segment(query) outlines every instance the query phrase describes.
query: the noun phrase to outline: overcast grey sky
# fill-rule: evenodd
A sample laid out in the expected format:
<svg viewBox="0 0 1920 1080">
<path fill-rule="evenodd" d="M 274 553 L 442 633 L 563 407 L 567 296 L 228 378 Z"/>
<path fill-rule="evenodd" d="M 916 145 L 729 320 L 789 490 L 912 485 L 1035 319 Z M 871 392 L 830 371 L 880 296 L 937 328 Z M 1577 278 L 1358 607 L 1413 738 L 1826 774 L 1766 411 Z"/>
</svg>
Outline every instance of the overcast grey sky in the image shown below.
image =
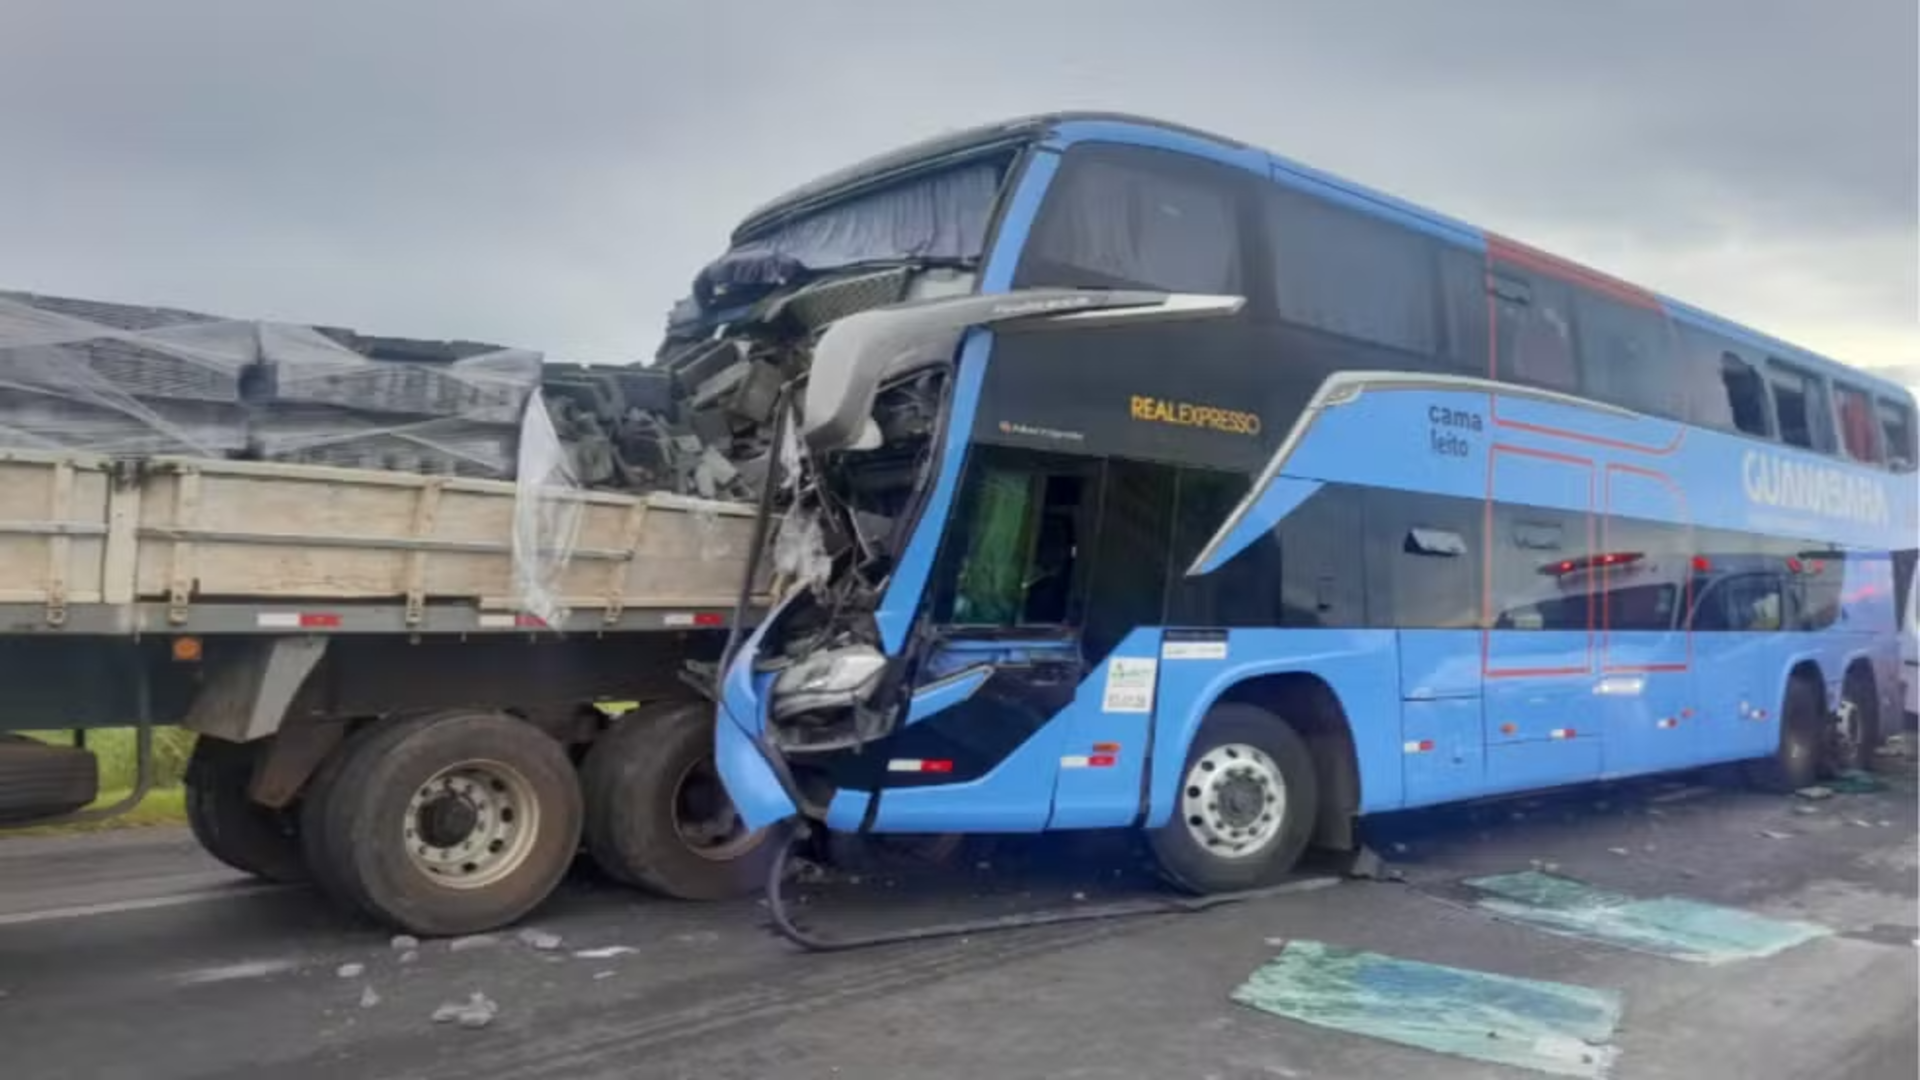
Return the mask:
<svg viewBox="0 0 1920 1080">
<path fill-rule="evenodd" d="M 0 286 L 353 327 L 370 333 L 477 338 L 544 349 L 556 357 L 614 361 L 651 355 L 668 307 L 742 214 L 767 197 L 870 152 L 968 123 L 1066 107 L 1126 109 L 1217 130 L 1543 246 L 1857 363 L 1920 362 L 1915 0 L 1320 0 L 1038 0 L 955 3 L 609 0 L 277 3 L 270 0 L 4 0 L 0 31 Z"/>
</svg>

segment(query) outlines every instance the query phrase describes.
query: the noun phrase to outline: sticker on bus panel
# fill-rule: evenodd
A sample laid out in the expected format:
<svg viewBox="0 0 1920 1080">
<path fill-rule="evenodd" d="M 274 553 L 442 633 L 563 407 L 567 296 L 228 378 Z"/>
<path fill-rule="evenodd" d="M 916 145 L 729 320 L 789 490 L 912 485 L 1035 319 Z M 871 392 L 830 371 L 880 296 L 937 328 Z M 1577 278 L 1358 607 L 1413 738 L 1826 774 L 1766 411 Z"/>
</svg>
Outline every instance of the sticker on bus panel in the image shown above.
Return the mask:
<svg viewBox="0 0 1920 1080">
<path fill-rule="evenodd" d="M 1166 631 L 1161 650 L 1161 658 L 1168 661 L 1181 660 L 1225 660 L 1228 656 L 1228 638 L 1226 632 L 1213 630 L 1197 631 Z"/>
<path fill-rule="evenodd" d="M 1109 661 L 1103 699 L 1102 711 L 1109 713 L 1151 713 L 1158 661 L 1149 657 L 1114 657 Z"/>
</svg>

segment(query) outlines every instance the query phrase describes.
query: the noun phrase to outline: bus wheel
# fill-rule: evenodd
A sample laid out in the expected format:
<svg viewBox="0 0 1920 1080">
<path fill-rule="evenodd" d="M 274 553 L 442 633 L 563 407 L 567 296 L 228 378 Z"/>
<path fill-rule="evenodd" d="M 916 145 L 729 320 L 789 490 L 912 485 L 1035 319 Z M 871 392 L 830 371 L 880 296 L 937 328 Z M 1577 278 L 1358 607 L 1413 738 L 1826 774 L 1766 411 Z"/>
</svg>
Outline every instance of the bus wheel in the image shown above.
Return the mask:
<svg viewBox="0 0 1920 1080">
<path fill-rule="evenodd" d="M 1855 668 L 1846 675 L 1839 704 L 1827 727 L 1827 737 L 1821 762 L 1824 775 L 1837 776 L 1850 771 L 1866 769 L 1871 763 L 1871 753 L 1879 745 L 1877 701 L 1872 679 L 1863 669 Z"/>
<path fill-rule="evenodd" d="M 261 744 L 241 744 L 203 736 L 197 738 L 184 778 L 186 817 L 193 836 L 206 852 L 232 868 L 266 880 L 283 883 L 301 881 L 307 877 L 297 826 L 297 816 L 292 810 L 277 810 L 251 801 L 248 791 Z"/>
<path fill-rule="evenodd" d="M 1773 755 L 1746 763 L 1749 782 L 1763 790 L 1784 794 L 1812 785 L 1818 780 L 1823 752 L 1823 696 L 1818 681 L 1803 675 L 1790 678 L 1781 712 L 1779 744 Z"/>
<path fill-rule="evenodd" d="M 587 808 L 587 847 L 596 864 L 612 878 L 668 897 L 690 900 L 715 900 L 747 894 L 763 885 L 776 849 L 766 829 L 750 833 L 740 821 L 719 777 L 713 755 L 714 708 L 702 702 L 676 702 L 641 708 L 622 718 L 590 748 L 583 769 Z"/>
<path fill-rule="evenodd" d="M 582 808 L 578 780 L 563 746 L 534 726 L 501 713 L 450 711 L 391 721 L 361 730 L 340 749 L 309 791 L 300 826 L 309 868 L 328 893 L 388 925 L 428 936 L 466 935 L 511 924 L 545 901 L 564 875 L 580 843 Z"/>
<path fill-rule="evenodd" d="M 1164 873 L 1179 886 L 1200 893 L 1225 892 L 1274 884 L 1292 870 L 1312 834 L 1318 802 L 1317 780 L 1307 744 L 1288 724 L 1268 711 L 1246 704 L 1223 702 L 1209 711 L 1189 752 L 1172 820 L 1149 832 L 1148 841 Z"/>
</svg>

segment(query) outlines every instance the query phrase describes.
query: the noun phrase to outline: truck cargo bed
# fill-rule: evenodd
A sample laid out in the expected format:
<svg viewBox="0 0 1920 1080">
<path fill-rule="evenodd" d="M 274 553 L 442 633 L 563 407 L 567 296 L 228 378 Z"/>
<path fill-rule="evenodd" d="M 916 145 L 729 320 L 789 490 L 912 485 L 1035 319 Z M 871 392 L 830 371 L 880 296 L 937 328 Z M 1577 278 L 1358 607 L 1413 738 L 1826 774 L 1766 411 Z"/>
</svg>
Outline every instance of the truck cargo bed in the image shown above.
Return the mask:
<svg viewBox="0 0 1920 1080">
<path fill-rule="evenodd" d="M 181 458 L 130 460 L 11 450 L 0 454 L 0 633 L 136 634 L 317 631 L 455 633 L 539 629 L 544 623 L 519 611 L 515 569 L 516 487 L 513 483 L 331 467 Z M 541 496 L 537 506 L 579 515 L 571 548 L 548 555 L 558 566 L 544 581 L 569 612 L 561 629 L 640 630 L 718 625 L 736 600 L 754 527 L 751 507 L 675 495 L 583 491 Z"/>
</svg>

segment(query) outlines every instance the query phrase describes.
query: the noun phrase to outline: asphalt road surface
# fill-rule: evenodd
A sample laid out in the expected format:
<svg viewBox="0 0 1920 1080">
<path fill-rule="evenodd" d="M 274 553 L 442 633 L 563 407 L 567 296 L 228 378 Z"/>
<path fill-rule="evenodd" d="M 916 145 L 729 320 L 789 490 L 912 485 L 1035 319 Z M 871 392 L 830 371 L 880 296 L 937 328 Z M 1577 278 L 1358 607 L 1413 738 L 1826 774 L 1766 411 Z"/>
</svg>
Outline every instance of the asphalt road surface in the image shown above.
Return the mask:
<svg viewBox="0 0 1920 1080">
<path fill-rule="evenodd" d="M 379 929 L 351 923 L 300 888 L 258 886 L 221 869 L 173 829 L 59 840 L 0 839 L 0 1077 L 153 1080 L 192 1077 L 356 1078 L 956 1078 L 1527 1077 L 1540 1076 L 1282 1020 L 1232 1003 L 1228 995 L 1287 938 L 1313 939 L 1407 958 L 1617 990 L 1625 1001 L 1615 1078 L 1911 1079 L 1920 1060 L 1915 788 L 1903 777 L 1887 792 L 1806 803 L 1675 778 L 1387 820 L 1370 834 L 1407 880 L 1345 882 L 1329 889 L 1193 914 L 1049 927 L 844 954 L 803 954 L 769 934 L 756 901 L 701 906 L 646 899 L 583 875 L 525 925 L 562 939 L 545 951 L 506 931 L 490 943 L 425 942 L 410 959 Z M 1828 925 L 1835 933 L 1768 958 L 1708 966 L 1635 953 L 1504 922 L 1450 901 L 1449 888 L 1468 876 L 1529 868 L 1537 859 L 1597 885 L 1647 895 L 1681 895 Z M 818 890 L 805 910 L 822 923 L 850 929 L 1098 900 L 1143 889 L 1127 850 L 1013 844 L 967 852 L 955 874 L 937 880 L 867 876 Z M 433 1012 L 479 992 L 498 1007 L 485 1028 L 433 1023 Z"/>
</svg>

